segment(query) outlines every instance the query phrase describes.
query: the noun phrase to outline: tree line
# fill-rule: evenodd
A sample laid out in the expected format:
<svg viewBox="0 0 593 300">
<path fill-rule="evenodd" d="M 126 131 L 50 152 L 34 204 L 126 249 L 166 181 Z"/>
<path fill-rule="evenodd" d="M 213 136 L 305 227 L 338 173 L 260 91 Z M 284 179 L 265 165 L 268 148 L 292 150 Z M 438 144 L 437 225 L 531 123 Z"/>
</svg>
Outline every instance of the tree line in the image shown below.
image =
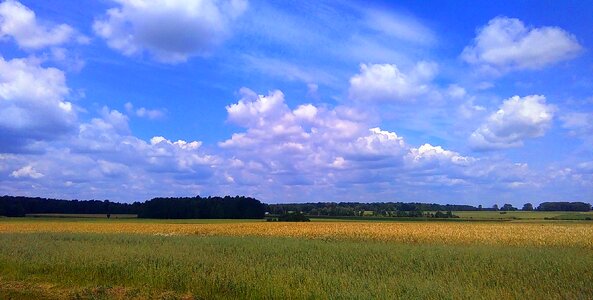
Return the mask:
<svg viewBox="0 0 593 300">
<path fill-rule="evenodd" d="M 309 216 L 356 216 L 419 217 L 427 217 L 428 212 L 475 211 L 511 211 L 520 210 L 509 204 L 504 204 L 501 208 L 496 205 L 487 209 L 481 206 L 419 203 L 387 202 L 368 203 L 352 202 L 329 202 L 307 203 L 277 204 L 265 204 L 256 199 L 242 196 L 208 197 L 200 197 L 154 198 L 145 202 L 123 203 L 113 202 L 106 200 L 89 200 L 85 201 L 53 199 L 33 197 L 0 196 L 0 216 L 20 217 L 29 214 L 51 213 L 64 214 L 135 214 L 142 218 L 182 219 L 187 218 L 223 218 L 227 219 L 250 218 L 264 218 L 266 211 L 273 215 L 284 215 L 291 212 L 299 212 Z M 536 208 L 530 203 L 526 203 L 521 210 L 526 211 L 591 211 L 591 204 L 580 202 L 543 202 Z"/>
<path fill-rule="evenodd" d="M 504 204 L 501 208 L 497 205 L 487 208 L 480 206 L 443 204 L 388 202 L 366 203 L 352 202 L 319 202 L 317 203 L 272 204 L 268 204 L 268 210 L 271 214 L 280 215 L 295 211 L 300 212 L 310 216 L 364 216 L 364 215 L 405 217 L 424 216 L 422 212 L 457 211 L 515 211 L 520 210 L 509 204 Z M 543 202 L 535 209 L 531 203 L 526 203 L 521 210 L 526 211 L 591 211 L 591 204 L 580 202 Z"/>
<path fill-rule="evenodd" d="M 177 219 L 192 218 L 207 218 L 212 219 L 231 218 L 250 219 L 255 218 L 260 219 L 264 217 L 266 205 L 256 199 L 242 196 L 208 197 L 156 198 L 144 202 L 120 203 L 108 201 L 90 200 L 85 201 L 53 199 L 34 197 L 25 197 L 4 196 L 0 198 L 0 216 L 22 217 L 28 214 L 53 213 L 62 214 L 136 214 L 141 218 Z"/>
</svg>

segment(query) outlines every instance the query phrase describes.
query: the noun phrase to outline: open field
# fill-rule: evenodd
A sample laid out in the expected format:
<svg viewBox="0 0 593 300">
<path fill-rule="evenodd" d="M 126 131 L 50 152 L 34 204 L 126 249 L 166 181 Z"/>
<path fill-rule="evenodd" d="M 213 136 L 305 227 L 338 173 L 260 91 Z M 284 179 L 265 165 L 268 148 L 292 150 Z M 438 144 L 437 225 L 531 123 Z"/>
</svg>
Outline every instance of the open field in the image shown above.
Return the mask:
<svg viewBox="0 0 593 300">
<path fill-rule="evenodd" d="M 280 223 L 259 221 L 199 220 L 156 221 L 150 220 L 32 219 L 1 218 L 0 223 L 0 299 L 137 298 L 209 298 L 348 298 L 501 299 L 515 298 L 546 299 L 589 299 L 593 294 L 593 223 L 589 222 L 345 222 Z"/>
<path fill-rule="evenodd" d="M 542 222 L 538 223 L 506 222 L 347 222 L 309 222 L 301 223 L 250 221 L 242 222 L 227 220 L 158 220 L 139 220 L 129 221 L 125 220 L 99 221 L 81 219 L 76 221 L 63 221 L 52 219 L 47 220 L 9 218 L 0 220 L 0 233 L 31 233 L 42 232 L 65 233 L 130 233 L 156 235 L 230 236 L 279 237 L 333 240 L 355 240 L 412 243 L 475 244 L 499 245 L 566 246 L 593 248 L 593 222 Z"/>
<path fill-rule="evenodd" d="M 529 220 L 574 220 L 593 221 L 593 211 L 588 212 L 560 211 L 453 211 L 452 213 L 460 218 L 443 219 L 408 217 L 365 216 L 309 216 L 313 219 L 320 221 L 378 221 L 382 222 L 399 221 L 416 221 L 420 220 L 431 221 L 485 221 L 489 220 L 494 221 Z"/>
<path fill-rule="evenodd" d="M 453 214 L 465 219 L 507 219 L 536 220 L 547 219 L 574 220 L 584 220 L 588 218 L 593 221 L 593 211 L 587 212 L 573 212 L 551 211 L 510 211 L 506 212 L 498 211 L 454 211 Z"/>
</svg>

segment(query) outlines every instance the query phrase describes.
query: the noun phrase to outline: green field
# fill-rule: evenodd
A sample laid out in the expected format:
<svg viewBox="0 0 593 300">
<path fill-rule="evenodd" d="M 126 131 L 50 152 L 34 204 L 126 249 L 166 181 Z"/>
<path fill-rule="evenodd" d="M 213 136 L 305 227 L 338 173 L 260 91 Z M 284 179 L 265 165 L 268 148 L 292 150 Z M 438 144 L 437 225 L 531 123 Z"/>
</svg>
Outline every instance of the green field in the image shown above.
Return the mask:
<svg viewBox="0 0 593 300">
<path fill-rule="evenodd" d="M 283 224 L 240 220 L 116 220 L 0 218 L 0 299 L 331 299 L 590 299 L 593 295 L 593 250 L 589 242 L 537 246 L 533 244 L 509 245 L 504 242 L 487 244 L 473 241 L 463 244 L 441 240 L 413 242 L 399 242 L 325 236 L 308 238 L 280 236 L 180 235 L 157 234 L 141 233 L 102 232 L 103 224 L 121 225 L 122 230 L 144 226 L 167 228 L 211 225 L 222 229 L 231 226 L 254 224 L 264 229 Z M 419 222 L 402 224 L 412 228 L 462 228 L 495 226 L 499 228 L 543 227 L 558 228 L 578 228 L 565 233 L 592 236 L 592 222 L 579 222 L 557 225 L 555 221 L 540 224 L 508 222 L 468 222 L 463 224 L 430 222 Z M 68 232 L 43 232 L 47 224 L 53 224 L 53 230 L 59 230 L 60 226 L 91 225 L 97 233 Z M 36 227 L 42 232 L 18 232 L 19 224 Z M 311 223 L 306 228 L 331 226 L 327 222 Z M 379 231 L 388 223 L 373 223 L 369 225 Z"/>
<path fill-rule="evenodd" d="M 466 211 L 453 211 L 452 213 L 460 218 L 446 219 L 446 221 L 500 221 L 523 220 L 572 220 L 593 221 L 593 211 L 587 212 L 552 211 Z M 408 217 L 363 216 L 309 216 L 316 221 L 360 221 L 403 221 L 443 221 L 444 219 Z"/>
<path fill-rule="evenodd" d="M 504 220 L 509 219 L 534 220 L 550 219 L 563 220 L 585 220 L 589 218 L 593 220 L 593 211 L 589 212 L 583 212 L 541 211 L 510 211 L 506 212 L 498 211 L 456 211 L 452 213 L 464 219 L 500 219 Z"/>
</svg>

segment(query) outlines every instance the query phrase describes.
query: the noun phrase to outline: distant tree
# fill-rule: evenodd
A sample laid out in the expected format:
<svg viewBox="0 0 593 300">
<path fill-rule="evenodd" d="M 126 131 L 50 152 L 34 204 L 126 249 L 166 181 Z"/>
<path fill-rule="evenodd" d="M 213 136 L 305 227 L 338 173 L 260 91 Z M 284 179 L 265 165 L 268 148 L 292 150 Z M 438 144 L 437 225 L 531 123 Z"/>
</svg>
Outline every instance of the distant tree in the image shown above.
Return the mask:
<svg viewBox="0 0 593 300">
<path fill-rule="evenodd" d="M 290 213 L 282 215 L 283 216 L 278 217 L 278 221 L 285 222 L 308 222 L 311 220 L 310 219 L 300 212 L 292 212 L 294 213 Z"/>
<path fill-rule="evenodd" d="M 518 209 L 514 207 L 510 204 L 504 204 L 502 208 L 500 209 L 503 211 L 515 211 Z"/>
<path fill-rule="evenodd" d="M 478 211 L 481 211 L 483 209 L 482 205 L 479 205 L 478 207 Z"/>
<path fill-rule="evenodd" d="M 435 218 L 445 218 L 447 217 L 446 214 L 441 212 L 442 211 L 437 211 L 434 215 Z"/>
<path fill-rule="evenodd" d="M 492 208 L 494 209 L 492 210 L 498 211 L 499 209 L 498 205 L 496 204 L 494 204 Z"/>
<path fill-rule="evenodd" d="M 524 211 L 533 211 L 533 209 L 534 209 L 532 204 L 530 203 L 525 203 L 522 209 Z"/>
<path fill-rule="evenodd" d="M 538 206 L 538 210 L 543 211 L 591 211 L 591 204 L 580 202 L 543 202 Z"/>
</svg>

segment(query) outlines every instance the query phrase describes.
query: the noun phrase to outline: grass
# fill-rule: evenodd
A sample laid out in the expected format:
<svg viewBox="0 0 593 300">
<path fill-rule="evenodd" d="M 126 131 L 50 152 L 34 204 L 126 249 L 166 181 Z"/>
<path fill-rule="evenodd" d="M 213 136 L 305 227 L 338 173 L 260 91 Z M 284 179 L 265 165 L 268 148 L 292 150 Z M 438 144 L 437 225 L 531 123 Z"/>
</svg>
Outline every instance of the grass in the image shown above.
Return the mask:
<svg viewBox="0 0 593 300">
<path fill-rule="evenodd" d="M 593 254 L 589 249 L 571 248 L 428 244 L 409 244 L 344 240 L 332 241 L 274 237 L 174 236 L 169 237 L 132 234 L 31 233 L 27 234 L 5 233 L 0 235 L 0 296 L 9 295 L 13 297 L 73 298 L 77 296 L 101 298 L 225 298 L 341 298 L 358 299 L 381 298 L 408 298 L 442 299 L 557 298 L 584 299 L 593 294 L 592 279 Z"/>
<path fill-rule="evenodd" d="M 291 223 L 265 222 L 258 220 L 185 220 L 0 218 L 0 299 L 258 299 L 273 298 L 306 299 L 367 299 L 371 298 L 428 299 L 524 299 L 590 299 L 593 294 L 593 223 L 588 221 L 441 222 L 325 222 Z"/>
</svg>

